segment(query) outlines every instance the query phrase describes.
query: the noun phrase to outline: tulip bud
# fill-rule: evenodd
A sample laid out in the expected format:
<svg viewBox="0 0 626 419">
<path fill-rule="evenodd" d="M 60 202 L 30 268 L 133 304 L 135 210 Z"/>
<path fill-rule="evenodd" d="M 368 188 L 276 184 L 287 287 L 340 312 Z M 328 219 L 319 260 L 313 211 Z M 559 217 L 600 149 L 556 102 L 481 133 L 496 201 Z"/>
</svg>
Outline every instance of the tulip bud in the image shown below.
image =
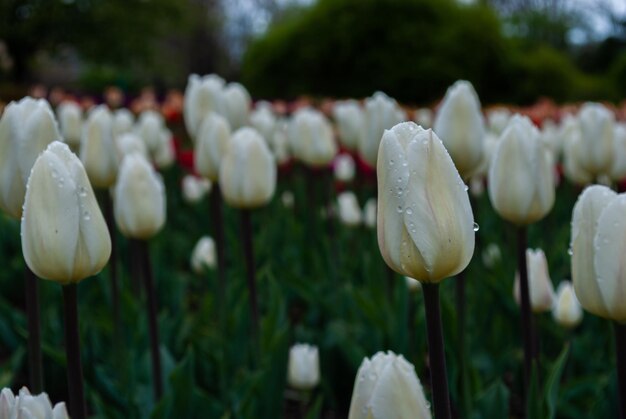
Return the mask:
<svg viewBox="0 0 626 419">
<path fill-rule="evenodd" d="M 533 312 L 537 313 L 549 311 L 553 308 L 554 292 L 548 269 L 547 261 L 544 252 L 540 249 L 533 250 L 528 248 L 526 251 L 526 258 L 528 269 L 528 276 L 530 295 L 530 304 Z M 521 299 L 520 294 L 520 281 L 519 274 L 516 274 L 514 285 L 514 296 L 519 306 Z"/>
<path fill-rule="evenodd" d="M 291 347 L 289 352 L 287 381 L 292 388 L 299 390 L 311 390 L 319 384 L 320 378 L 319 356 L 318 347 L 306 344 L 296 344 Z"/>
<path fill-rule="evenodd" d="M 274 156 L 276 160 L 279 165 L 288 162 L 291 157 L 289 147 L 289 139 L 288 139 L 286 123 L 283 122 L 285 121 L 281 121 L 276 124 L 276 128 L 272 138 L 271 145 L 272 151 Z"/>
<path fill-rule="evenodd" d="M 173 140 L 172 139 L 172 133 L 169 129 L 165 128 L 161 131 L 159 144 L 157 148 L 153 154 L 153 159 L 155 164 L 158 169 L 165 169 L 171 167 L 174 163 L 176 159 L 176 152 Z"/>
<path fill-rule="evenodd" d="M 362 109 L 358 102 L 354 100 L 348 100 L 350 101 L 337 102 L 333 108 L 333 117 L 336 123 L 339 135 L 338 137 L 341 144 L 349 150 L 355 150 L 358 144 L 359 140 L 364 134 L 364 118 Z"/>
<path fill-rule="evenodd" d="M 141 137 L 133 133 L 129 132 L 127 133 L 123 133 L 113 138 L 116 146 L 117 156 L 117 161 L 122 161 L 124 157 L 130 154 L 137 153 L 142 155 L 147 158 L 148 154 L 147 148 Z"/>
<path fill-rule="evenodd" d="M 191 262 L 192 269 L 198 274 L 200 274 L 204 272 L 206 268 L 213 269 L 216 267 L 217 263 L 215 242 L 210 236 L 203 236 L 197 243 L 192 251 Z"/>
<path fill-rule="evenodd" d="M 376 166 L 377 158 L 379 151 L 379 147 L 384 131 L 391 128 L 405 119 L 405 116 L 395 101 L 381 92 L 376 92 L 371 98 L 366 99 L 364 116 L 365 126 L 364 135 L 361 136 L 358 145 L 358 151 L 363 160 L 373 167 Z"/>
<path fill-rule="evenodd" d="M 432 128 L 433 122 L 433 111 L 428 108 L 421 108 L 416 110 L 414 116 L 413 120 L 419 125 L 426 129 L 427 128 Z"/>
<path fill-rule="evenodd" d="M 626 194 L 617 194 L 605 186 L 594 185 L 585 189 L 578 199 L 573 209 L 571 241 L 571 264 L 572 278 L 576 294 L 583 308 L 593 314 L 622 323 L 626 322 L 626 307 L 623 303 L 626 298 L 626 272 L 622 250 L 626 245 L 626 223 L 623 218 L 626 208 Z"/>
<path fill-rule="evenodd" d="M 129 133 L 132 131 L 134 123 L 134 116 L 128 109 L 122 108 L 117 110 L 113 114 L 113 135 L 117 137 L 118 136 L 125 133 Z"/>
<path fill-rule="evenodd" d="M 349 182 L 353 180 L 355 175 L 355 163 L 353 158 L 348 154 L 338 154 L 334 161 L 334 171 L 335 179 L 342 182 Z"/>
<path fill-rule="evenodd" d="M 165 223 L 166 212 L 165 191 L 162 179 L 142 154 L 134 153 L 124 158 L 120 167 L 118 179 L 114 189 L 114 215 L 119 229 L 127 237 L 146 240 L 158 233 Z"/>
<path fill-rule="evenodd" d="M 505 108 L 498 108 L 490 110 L 487 114 L 487 118 L 489 130 L 494 134 L 498 136 L 502 133 L 508 124 L 509 120 L 512 116 L 510 111 Z"/>
<path fill-rule="evenodd" d="M 500 249 L 496 243 L 491 243 L 485 247 L 482 253 L 482 260 L 484 265 L 488 268 L 493 268 L 501 259 L 501 253 Z"/>
<path fill-rule="evenodd" d="M 78 147 L 81 139 L 82 125 L 82 109 L 76 102 L 67 101 L 60 104 L 57 110 L 57 114 L 59 125 L 64 141 L 72 147 Z"/>
<path fill-rule="evenodd" d="M 434 122 L 433 129 L 442 140 L 446 148 L 449 152 L 462 178 L 467 179 L 481 162 L 485 132 L 480 102 L 472 84 L 466 81 L 460 80 L 449 88 L 438 111 Z"/>
<path fill-rule="evenodd" d="M 226 87 L 223 92 L 225 112 L 230 126 L 235 130 L 248 124 L 251 101 L 250 95 L 243 85 L 236 83 L 229 83 Z"/>
<path fill-rule="evenodd" d="M 351 227 L 358 226 L 361 222 L 361 210 L 356 196 L 353 192 L 347 191 L 338 195 L 337 200 L 339 212 L 339 220 L 345 225 Z"/>
<path fill-rule="evenodd" d="M 573 328 L 582 322 L 583 312 L 571 282 L 567 281 L 562 281 L 558 286 L 555 304 L 553 308 L 553 316 L 556 322 L 560 325 L 567 328 Z"/>
<path fill-rule="evenodd" d="M 65 284 L 77 282 L 100 271 L 108 261 L 111 251 L 111 245 L 109 233 L 83 165 L 66 144 L 56 141 L 48 146 L 35 163 L 28 181 L 21 224 L 22 250 L 27 265 L 37 276 Z"/>
<path fill-rule="evenodd" d="M 194 203 L 198 202 L 210 191 L 211 187 L 211 182 L 206 179 L 199 178 L 196 176 L 188 175 L 183 178 L 182 183 L 182 187 L 183 197 L 186 202 L 190 203 Z"/>
<path fill-rule="evenodd" d="M 614 122 L 615 118 L 613 113 L 603 105 L 596 103 L 586 103 L 582 107 L 578 116 L 581 134 L 581 146 L 577 155 L 579 161 L 586 172 L 595 177 L 599 175 L 609 173 L 613 159 L 613 138 Z"/>
<path fill-rule="evenodd" d="M 269 202 L 274 193 L 276 185 L 276 165 L 267 145 L 259 133 L 252 128 L 245 127 L 238 130 L 233 134 L 226 152 L 220 165 L 219 182 L 225 201 L 230 205 L 237 208 L 253 208 L 261 206 Z"/>
<path fill-rule="evenodd" d="M 46 392 L 33 396 L 26 387 L 22 387 L 16 397 L 9 388 L 3 388 L 0 394 L 0 418 L 5 419 L 70 419 L 64 402 L 60 402 L 53 406 Z"/>
<path fill-rule="evenodd" d="M 541 219 L 548 213 L 554 204 L 555 194 L 553 172 L 550 158 L 540 140 L 538 131 L 527 117 L 515 115 L 510 121 L 500 139 L 490 164 L 488 189 L 489 197 L 494 208 L 499 215 L 506 220 L 519 225 L 524 225 L 532 223 Z"/>
<path fill-rule="evenodd" d="M 620 123 L 615 125 L 614 131 L 613 154 L 613 162 L 610 173 L 612 179 L 618 181 L 626 178 L 626 124 Z"/>
<path fill-rule="evenodd" d="M 466 188 L 442 142 L 432 130 L 425 130 L 412 122 L 397 125 L 383 134 L 378 159 L 378 244 L 385 262 L 395 271 L 423 282 L 438 282 L 463 270 L 469 264 L 474 250 L 474 220 Z"/>
<path fill-rule="evenodd" d="M 17 102 L 12 102 L 7 105 L 0 119 L 0 207 L 14 218 L 21 218 L 26 186 L 33 164 L 41 152 L 53 141 L 61 139 L 57 124 L 48 102 L 42 99 L 37 100 L 27 97 Z"/>
<path fill-rule="evenodd" d="M 286 190 L 288 191 L 284 191 L 281 195 L 281 201 L 284 207 L 287 208 L 293 208 L 295 199 L 294 194 L 290 191 Z"/>
<path fill-rule="evenodd" d="M 152 110 L 146 110 L 140 114 L 136 128 L 136 132 L 144 141 L 150 154 L 155 153 L 160 145 L 162 133 L 165 128 L 165 122 L 162 115 Z"/>
<path fill-rule="evenodd" d="M 415 372 L 414 366 L 401 355 L 397 355 L 390 351 L 386 353 L 379 352 L 370 359 L 365 358 L 357 372 L 348 419 L 386 419 L 391 418 L 406 419 L 410 418 L 421 419 L 427 419 L 431 418 L 430 408 L 423 391 L 420 381 Z"/>
<path fill-rule="evenodd" d="M 202 122 L 196 138 L 196 149 L 194 155 L 194 165 L 197 172 L 201 175 L 213 181 L 217 181 L 219 173 L 220 164 L 227 149 L 231 134 L 229 123 L 225 118 L 215 113 L 211 112 L 204 118 Z"/>
<path fill-rule="evenodd" d="M 333 136 L 332 129 L 328 121 L 321 112 L 310 108 L 302 108 L 295 113 L 290 123 L 288 135 L 291 147 L 295 156 L 302 161 L 307 164 L 314 167 L 328 166 L 337 153 L 337 147 L 334 141 Z"/>
<path fill-rule="evenodd" d="M 225 115 L 224 94 L 224 80 L 216 75 L 200 76 L 192 73 L 189 77 L 187 86 L 185 92 L 183 114 L 184 119 L 187 130 L 191 138 L 195 140 L 198 131 L 203 118 L 210 112 L 215 112 L 222 115 Z"/>
<path fill-rule="evenodd" d="M 364 223 L 367 227 L 371 228 L 375 228 L 377 223 L 377 202 L 376 198 L 371 198 L 367 200 L 363 210 L 363 217 Z"/>
<path fill-rule="evenodd" d="M 112 115 L 106 106 L 102 105 L 91 111 L 85 123 L 83 134 L 81 141 L 80 158 L 84 165 L 92 185 L 97 188 L 107 188 L 113 185 L 116 179 L 118 167 L 118 153 L 113 139 L 112 124 Z"/>
<path fill-rule="evenodd" d="M 575 130 L 571 129 L 563 144 L 564 158 L 564 173 L 568 180 L 578 185 L 587 185 L 593 182 L 593 176 L 584 170 L 577 156 L 582 152 L 580 150 L 582 141 L 579 130 Z"/>
<path fill-rule="evenodd" d="M 250 125 L 258 131 L 265 139 L 268 143 L 271 142 L 273 137 L 276 123 L 276 117 L 273 112 L 269 103 L 265 102 L 259 102 L 250 116 Z"/>
</svg>

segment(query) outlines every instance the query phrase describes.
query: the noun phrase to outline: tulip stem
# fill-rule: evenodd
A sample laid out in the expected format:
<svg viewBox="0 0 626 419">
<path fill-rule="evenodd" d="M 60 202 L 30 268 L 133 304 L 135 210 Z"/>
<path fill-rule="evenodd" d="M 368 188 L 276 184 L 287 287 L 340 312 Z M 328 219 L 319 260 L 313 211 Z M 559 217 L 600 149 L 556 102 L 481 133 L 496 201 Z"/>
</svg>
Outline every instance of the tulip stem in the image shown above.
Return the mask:
<svg viewBox="0 0 626 419">
<path fill-rule="evenodd" d="M 526 253 L 527 243 L 526 227 L 522 226 L 517 229 L 517 246 L 518 268 L 520 279 L 521 311 L 522 313 L 521 322 L 524 357 L 524 390 L 523 394 L 526 395 L 530 387 L 531 376 L 533 365 L 536 361 L 534 338 L 535 335 L 533 317 L 531 312 Z"/>
<path fill-rule="evenodd" d="M 133 293 L 135 297 L 139 298 L 141 294 L 141 279 L 143 275 L 142 268 L 142 256 L 141 245 L 138 240 L 130 240 L 130 255 L 131 261 L 130 265 L 131 275 L 131 288 Z"/>
<path fill-rule="evenodd" d="M 154 393 L 155 401 L 159 401 L 163 393 L 163 384 L 160 357 L 159 344 L 159 338 L 157 316 L 158 315 L 156 293 L 149 251 L 149 246 L 147 241 L 137 241 L 141 251 L 143 270 L 143 277 L 147 301 L 150 345 L 152 362 Z"/>
<path fill-rule="evenodd" d="M 116 334 L 120 329 L 120 314 L 119 291 L 119 287 L 117 271 L 116 238 L 116 229 L 113 212 L 113 206 L 111 197 L 108 190 L 104 190 L 102 194 L 102 199 L 104 210 L 104 216 L 110 236 L 111 244 L 111 255 L 109 261 L 109 267 L 111 287 L 111 299 L 114 323 Z"/>
<path fill-rule="evenodd" d="M 40 394 L 43 390 L 43 375 L 41 346 L 40 323 L 39 283 L 34 273 L 25 265 L 25 303 L 27 315 L 28 335 L 29 382 L 30 391 L 34 394 Z"/>
<path fill-rule="evenodd" d="M 617 378 L 618 380 L 618 399 L 620 415 L 620 419 L 626 419 L 626 325 L 614 322 L 614 327 L 616 347 Z"/>
<path fill-rule="evenodd" d="M 72 419 L 82 419 L 86 417 L 86 409 L 84 393 L 83 375 L 81 362 L 77 299 L 77 285 L 76 283 L 63 286 L 65 341 L 67 364 L 68 392 L 69 396 L 69 414 Z"/>
<path fill-rule="evenodd" d="M 459 375 L 458 380 L 460 391 L 460 403 L 467 416 L 470 411 L 470 400 L 467 379 L 468 381 L 466 358 L 466 300 L 466 278 L 465 269 L 457 275 L 455 280 L 456 302 L 457 337 L 458 352 L 457 350 Z"/>
<path fill-rule="evenodd" d="M 218 182 L 214 182 L 210 196 L 211 214 L 215 228 L 214 232 L 215 236 L 217 258 L 218 288 L 218 300 L 219 304 L 223 304 L 224 300 L 226 271 L 225 258 L 225 245 L 222 206 L 222 197 Z"/>
<path fill-rule="evenodd" d="M 424 295 L 426 314 L 429 357 L 430 363 L 430 376 L 435 417 L 438 419 L 451 419 L 451 414 L 445 358 L 439 297 L 439 283 L 430 284 L 424 283 L 422 287 Z"/>
<path fill-rule="evenodd" d="M 249 300 L 251 315 L 251 332 L 253 341 L 256 346 L 259 335 L 259 320 L 258 299 L 256 286 L 254 254 L 252 236 L 251 215 L 251 211 L 247 209 L 241 209 L 241 219 L 243 238 L 244 250 L 247 272 L 247 279 L 249 295 Z"/>
</svg>

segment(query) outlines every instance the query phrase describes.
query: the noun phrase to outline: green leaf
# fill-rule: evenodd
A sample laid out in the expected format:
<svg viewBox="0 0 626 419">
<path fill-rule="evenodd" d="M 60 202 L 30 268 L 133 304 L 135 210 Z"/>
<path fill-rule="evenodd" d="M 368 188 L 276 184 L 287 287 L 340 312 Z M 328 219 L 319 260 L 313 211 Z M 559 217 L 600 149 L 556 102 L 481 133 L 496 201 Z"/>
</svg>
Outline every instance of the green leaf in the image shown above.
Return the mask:
<svg viewBox="0 0 626 419">
<path fill-rule="evenodd" d="M 509 417 L 509 403 L 510 393 L 508 388 L 504 385 L 500 379 L 498 379 L 482 392 L 476 399 L 476 408 L 473 413 L 472 417 L 477 419 L 480 418 L 504 418 Z"/>
<path fill-rule="evenodd" d="M 563 372 L 569 353 L 569 344 L 564 346 L 564 347 L 556 361 L 553 364 L 547 379 L 544 391 L 546 404 L 548 409 L 548 418 L 555 418 L 560 383 Z"/>
</svg>

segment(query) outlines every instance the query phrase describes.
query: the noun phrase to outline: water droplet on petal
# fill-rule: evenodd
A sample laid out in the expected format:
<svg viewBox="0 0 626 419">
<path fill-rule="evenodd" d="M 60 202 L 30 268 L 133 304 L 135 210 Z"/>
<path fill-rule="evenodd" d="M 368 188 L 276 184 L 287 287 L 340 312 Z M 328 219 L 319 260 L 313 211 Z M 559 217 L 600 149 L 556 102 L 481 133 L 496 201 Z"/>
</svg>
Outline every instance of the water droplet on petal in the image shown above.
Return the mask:
<svg viewBox="0 0 626 419">
<path fill-rule="evenodd" d="M 473 231 L 475 232 L 479 231 L 479 227 L 480 228 L 478 224 L 479 223 L 474 222 L 473 227 Z"/>
<path fill-rule="evenodd" d="M 571 256 L 573 255 L 573 251 L 572 247 L 569 247 L 567 253 L 569 253 L 567 254 Z"/>
<path fill-rule="evenodd" d="M 403 210 L 402 206 L 398 206 L 397 208 L 397 212 L 400 213 L 404 212 L 403 211 Z"/>
<path fill-rule="evenodd" d="M 413 213 L 413 211 L 411 207 L 408 207 L 406 210 L 406 214 L 408 215 L 412 215 Z M 411 224 L 413 224 L 412 222 Z"/>
</svg>

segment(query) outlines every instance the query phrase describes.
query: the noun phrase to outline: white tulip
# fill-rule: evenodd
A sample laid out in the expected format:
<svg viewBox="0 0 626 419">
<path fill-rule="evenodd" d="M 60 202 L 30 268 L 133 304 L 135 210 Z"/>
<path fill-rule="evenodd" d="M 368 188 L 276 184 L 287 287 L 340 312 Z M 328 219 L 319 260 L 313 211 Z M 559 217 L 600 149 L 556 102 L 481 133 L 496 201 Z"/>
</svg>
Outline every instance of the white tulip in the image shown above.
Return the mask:
<svg viewBox="0 0 626 419">
<path fill-rule="evenodd" d="M 330 164 L 337 152 L 337 147 L 334 140 L 331 125 L 323 114 L 316 110 L 309 108 L 302 108 L 296 112 L 291 121 L 289 126 L 288 137 L 294 156 L 308 165 L 315 167 L 326 166 Z"/>
<path fill-rule="evenodd" d="M 206 115 L 201 124 L 196 137 L 196 149 L 194 155 L 194 165 L 197 172 L 201 175 L 213 181 L 217 181 L 219 173 L 220 164 L 226 152 L 231 135 L 231 128 L 226 118 L 213 112 Z"/>
<path fill-rule="evenodd" d="M 134 153 L 138 153 L 142 155 L 147 158 L 148 154 L 147 148 L 142 138 L 135 134 L 131 132 L 126 132 L 128 133 L 123 133 L 115 137 L 114 141 L 116 146 L 117 154 L 118 161 L 120 161 L 127 155 Z"/>
<path fill-rule="evenodd" d="M 0 418 L 5 419 L 70 419 L 64 402 L 57 403 L 53 406 L 48 395 L 44 392 L 38 395 L 32 395 L 26 387 L 22 387 L 16 397 L 9 388 L 3 388 L 0 394 Z"/>
<path fill-rule="evenodd" d="M 345 225 L 351 227 L 358 226 L 361 222 L 362 216 L 360 207 L 356 196 L 353 192 L 347 191 L 339 194 L 337 198 L 339 220 Z"/>
<path fill-rule="evenodd" d="M 153 154 L 153 159 L 155 164 L 158 169 L 165 169 L 171 167 L 174 163 L 176 159 L 176 152 L 174 144 L 172 137 L 172 133 L 169 129 L 165 128 L 161 131 L 159 144 L 157 148 Z"/>
<path fill-rule="evenodd" d="M 33 165 L 40 153 L 44 151 L 51 142 L 62 138 L 52 111 L 46 100 L 27 97 L 17 102 L 12 102 L 7 105 L 0 119 L 0 208 L 7 212 L 11 217 L 21 218 L 27 182 Z"/>
<path fill-rule="evenodd" d="M 59 125 L 64 141 L 72 147 L 78 147 L 81 139 L 82 129 L 82 110 L 79 104 L 72 101 L 64 101 L 57 109 L 57 114 Z"/>
<path fill-rule="evenodd" d="M 116 110 L 113 114 L 113 132 L 114 136 L 118 136 L 125 133 L 130 133 L 133 129 L 134 124 L 135 122 L 134 117 L 130 110 L 124 108 Z"/>
<path fill-rule="evenodd" d="M 332 113 L 338 130 L 339 140 L 344 147 L 349 150 L 356 150 L 359 140 L 364 134 L 364 120 L 363 111 L 357 100 L 349 100 L 348 101 L 338 102 L 334 105 Z"/>
<path fill-rule="evenodd" d="M 265 139 L 269 144 L 272 140 L 272 139 L 277 121 L 276 117 L 273 112 L 269 103 L 260 101 L 250 115 L 250 125 L 258 131 Z"/>
<path fill-rule="evenodd" d="M 295 200 L 295 198 L 293 192 L 286 190 L 288 191 L 284 191 L 281 195 L 281 201 L 284 207 L 287 208 L 293 208 Z"/>
<path fill-rule="evenodd" d="M 579 161 L 578 156 L 579 155 L 582 141 L 580 131 L 571 129 L 563 144 L 564 160 L 564 173 L 567 179 L 577 185 L 587 185 L 593 182 L 593 176 L 584 169 Z"/>
<path fill-rule="evenodd" d="M 243 85 L 236 83 L 229 83 L 225 88 L 223 92 L 224 108 L 230 127 L 235 130 L 248 124 L 251 101 L 250 95 Z"/>
<path fill-rule="evenodd" d="M 434 114 L 432 110 L 428 108 L 421 108 L 416 110 L 413 119 L 416 123 L 424 128 L 432 128 Z"/>
<path fill-rule="evenodd" d="M 617 194 L 605 186 L 595 185 L 585 189 L 578 199 L 574 207 L 572 219 L 571 248 L 571 264 L 572 278 L 576 294 L 583 308 L 593 314 L 622 323 L 626 323 L 626 306 L 623 302 L 626 298 L 626 269 L 622 255 L 622 250 L 626 245 L 626 223 L 623 218 L 626 211 L 626 194 Z"/>
<path fill-rule="evenodd" d="M 416 374 L 414 366 L 401 355 L 397 355 L 390 351 L 386 353 L 379 352 L 370 359 L 365 358 L 357 373 L 348 418 L 353 419 L 431 419 L 430 408 L 425 396 L 419 379 Z"/>
<path fill-rule="evenodd" d="M 393 127 L 404 120 L 405 116 L 395 100 L 380 92 L 376 92 L 374 95 L 366 100 L 364 116 L 365 133 L 360 138 L 358 145 L 358 150 L 360 155 L 370 166 L 375 167 L 376 165 L 381 139 L 385 130 Z"/>
<path fill-rule="evenodd" d="M 334 176 L 336 180 L 343 182 L 349 182 L 353 180 L 355 176 L 356 166 L 353 158 L 348 154 L 343 153 L 336 156 L 334 163 Z"/>
<path fill-rule="evenodd" d="M 112 115 L 106 106 L 102 105 L 90 112 L 85 124 L 81 141 L 80 158 L 84 165 L 92 185 L 97 188 L 108 188 L 114 184 L 117 176 L 118 164 L 118 152 L 113 137 L 112 125 L 113 121 Z"/>
<path fill-rule="evenodd" d="M 512 116 L 511 111 L 505 108 L 496 108 L 487 112 L 487 120 L 488 126 L 490 131 L 497 136 L 501 135 L 504 130 L 508 124 L 509 120 Z"/>
<path fill-rule="evenodd" d="M 471 83 L 461 80 L 455 83 L 448 89 L 441 105 L 436 115 L 433 126 L 433 130 L 443 142 L 450 154 L 462 178 L 467 179 L 480 164 L 483 151 L 483 142 L 485 135 L 484 121 L 478 96 Z"/>
<path fill-rule="evenodd" d="M 135 129 L 136 134 L 140 136 L 144 141 L 150 154 L 155 153 L 160 145 L 162 133 L 165 128 L 165 122 L 163 116 L 159 113 L 153 110 L 147 110 L 142 112 L 139 116 Z"/>
<path fill-rule="evenodd" d="M 376 228 L 377 220 L 377 202 L 376 198 L 371 198 L 366 201 L 364 206 L 363 213 L 363 220 L 365 225 L 370 228 Z"/>
<path fill-rule="evenodd" d="M 210 191 L 211 187 L 211 182 L 207 179 L 200 178 L 196 176 L 192 175 L 186 175 L 182 181 L 182 194 L 185 201 L 189 203 L 197 203 Z"/>
<path fill-rule="evenodd" d="M 489 197 L 494 208 L 499 215 L 506 220 L 519 225 L 524 225 L 532 223 L 541 219 L 551 210 L 555 199 L 555 190 L 552 163 L 543 145 L 539 139 L 539 132 L 528 118 L 518 115 L 514 115 L 500 138 L 490 164 L 488 188 Z"/>
<path fill-rule="evenodd" d="M 77 282 L 100 271 L 108 261 L 111 251 L 111 243 L 109 233 L 83 165 L 66 144 L 56 141 L 49 145 L 34 164 L 27 186 L 21 225 L 22 251 L 27 265 L 40 278 L 52 280 L 65 284 Z"/>
<path fill-rule="evenodd" d="M 238 130 L 233 134 L 226 152 L 220 165 L 219 182 L 225 201 L 230 205 L 237 208 L 254 208 L 264 205 L 269 202 L 273 195 L 276 187 L 276 165 L 267 145 L 260 134 L 252 128 L 245 127 Z"/>
<path fill-rule="evenodd" d="M 555 302 L 552 313 L 555 320 L 561 326 L 568 328 L 573 328 L 582 322 L 583 312 L 571 282 L 567 281 L 562 281 L 559 285 L 557 290 Z"/>
<path fill-rule="evenodd" d="M 612 179 L 618 181 L 626 178 L 626 124 L 622 123 L 615 124 L 614 132 L 613 153 L 613 162 L 610 173 Z"/>
<path fill-rule="evenodd" d="M 166 212 L 165 190 L 162 179 L 145 157 L 137 152 L 124 157 L 120 168 L 117 182 L 114 188 L 114 213 L 117 225 L 120 230 L 125 236 L 136 239 L 148 239 L 157 234 L 165 224 Z"/>
<path fill-rule="evenodd" d="M 288 162 L 291 157 L 288 134 L 288 123 L 284 120 L 278 120 L 272 137 L 270 143 L 271 148 L 274 156 L 276 160 L 279 165 Z"/>
<path fill-rule="evenodd" d="M 501 261 L 501 251 L 499 247 L 496 243 L 490 243 L 485 248 L 482 253 L 482 259 L 483 263 L 487 268 L 491 268 L 495 267 L 495 265 Z"/>
<path fill-rule="evenodd" d="M 196 244 L 192 252 L 191 261 L 192 270 L 198 274 L 202 273 L 207 269 L 205 268 L 213 269 L 217 266 L 216 247 L 214 240 L 208 236 L 203 236 Z"/>
<path fill-rule="evenodd" d="M 577 155 L 578 159 L 583 169 L 590 174 L 595 177 L 602 174 L 609 174 L 613 160 L 613 142 L 615 115 L 603 105 L 596 103 L 585 103 L 582 107 L 578 115 L 579 124 L 581 133 L 581 146 Z"/>
<path fill-rule="evenodd" d="M 296 344 L 291 347 L 289 352 L 287 381 L 292 388 L 299 390 L 311 390 L 319 384 L 320 378 L 319 356 L 318 347 L 306 344 Z"/>
<path fill-rule="evenodd" d="M 215 112 L 225 116 L 224 91 L 224 80 L 220 77 L 214 74 L 205 76 L 200 76 L 192 73 L 189 77 L 184 97 L 184 102 L 183 115 L 187 131 L 194 142 L 203 118 L 210 112 Z"/>
<path fill-rule="evenodd" d="M 442 142 L 432 130 L 425 130 L 411 121 L 397 125 L 383 135 L 378 160 L 378 244 L 385 262 L 396 272 L 426 282 L 438 282 L 461 271 L 469 264 L 474 250 L 475 239 L 473 215 L 466 188 Z"/>
<path fill-rule="evenodd" d="M 530 303 L 532 311 L 537 313 L 549 311 L 552 309 L 554 298 L 554 291 L 549 274 L 547 262 L 544 252 L 540 249 L 526 249 L 526 256 L 528 280 Z M 514 287 L 514 297 L 519 306 L 521 300 L 520 291 L 520 282 L 519 273 L 517 273 L 515 278 Z"/>
</svg>

